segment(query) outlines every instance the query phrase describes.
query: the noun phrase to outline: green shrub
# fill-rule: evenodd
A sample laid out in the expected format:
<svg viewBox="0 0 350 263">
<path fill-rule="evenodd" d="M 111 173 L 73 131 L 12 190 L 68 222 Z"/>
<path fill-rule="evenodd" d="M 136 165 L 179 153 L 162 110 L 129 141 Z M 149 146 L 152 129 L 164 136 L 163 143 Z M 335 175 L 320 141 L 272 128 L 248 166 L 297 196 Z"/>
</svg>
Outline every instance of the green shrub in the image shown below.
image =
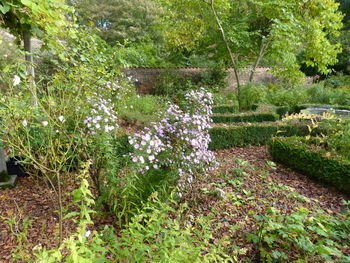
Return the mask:
<svg viewBox="0 0 350 263">
<path fill-rule="evenodd" d="M 287 106 L 279 106 L 278 108 L 277 106 L 275 110 L 277 114 L 281 117 L 282 117 L 289 113 L 289 107 Z"/>
<path fill-rule="evenodd" d="M 198 217 L 193 219 L 184 217 L 185 205 L 178 207 L 172 197 L 170 201 L 165 203 L 159 202 L 156 191 L 151 197 L 137 213 L 126 227 L 117 231 L 112 226 L 107 226 L 101 231 L 91 231 L 91 235 L 87 235 L 87 227 L 93 225 L 89 215 L 96 211 L 91 210 L 89 206 L 93 205 L 93 200 L 89 200 L 88 204 L 83 203 L 79 205 L 81 217 L 77 231 L 68 238 L 66 238 L 60 247 L 50 250 L 43 248 L 38 248 L 35 254 L 35 262 L 40 263 L 54 263 L 58 262 L 67 263 L 96 262 L 154 262 L 175 263 L 192 262 L 196 263 L 237 262 L 237 258 L 234 254 L 229 255 L 225 253 L 224 245 L 220 243 L 212 243 L 213 235 L 211 230 L 212 226 L 209 218 L 204 217 Z"/>
<path fill-rule="evenodd" d="M 247 122 L 259 122 L 272 121 L 276 121 L 279 119 L 279 115 L 278 115 L 274 113 L 252 113 L 254 114 L 226 115 L 214 115 L 211 117 L 214 123 L 228 123 Z"/>
<path fill-rule="evenodd" d="M 336 89 L 327 88 L 321 84 L 315 84 L 306 90 L 309 97 L 309 103 L 332 104 L 345 105 L 349 104 L 350 100 L 350 95 L 345 92 L 339 89 L 335 90 Z"/>
<path fill-rule="evenodd" d="M 314 178 L 322 182 L 335 186 L 339 190 L 350 193 L 350 160 L 343 157 L 337 157 L 328 153 L 324 148 L 316 147 L 304 138 L 294 137 L 288 138 L 273 138 L 269 143 L 269 151 L 274 160 Z"/>
<path fill-rule="evenodd" d="M 257 83 L 250 83 L 246 85 L 245 85 L 240 88 L 239 98 L 240 108 L 242 110 L 251 110 L 253 107 L 253 105 L 261 102 L 264 101 L 267 94 L 267 89 L 263 84 Z"/>
<path fill-rule="evenodd" d="M 304 136 L 308 134 L 308 129 L 306 125 L 287 125 L 279 126 L 275 123 L 259 124 L 241 126 L 219 127 L 215 127 L 209 130 L 211 141 L 208 147 L 212 150 L 223 149 L 240 146 L 255 145 L 261 145 L 265 144 L 274 136 L 278 133 L 278 136 L 291 136 L 295 135 Z"/>
<path fill-rule="evenodd" d="M 235 105 L 216 105 L 218 106 L 213 106 L 212 111 L 214 113 L 223 113 L 221 114 L 228 113 L 237 113 L 238 111 L 238 107 Z"/>
<path fill-rule="evenodd" d="M 227 70 L 226 69 L 223 64 L 217 64 L 204 71 L 200 72 L 199 76 L 200 80 L 198 84 L 198 86 L 206 88 L 206 90 L 213 92 L 218 92 L 223 89 L 227 87 L 228 83 L 226 78 L 228 74 Z"/>
<path fill-rule="evenodd" d="M 332 89 L 343 88 L 350 88 L 350 76 L 348 75 L 343 75 L 337 74 L 339 75 L 330 76 L 332 77 L 328 78 L 323 82 L 325 87 L 334 88 Z"/>
<path fill-rule="evenodd" d="M 170 97 L 176 96 L 178 93 L 185 92 L 193 88 L 193 85 L 192 80 L 190 76 L 185 76 L 175 71 L 167 70 L 168 71 L 161 72 L 154 85 L 153 86 L 153 91 L 155 95 L 158 95 Z"/>
<path fill-rule="evenodd" d="M 311 85 L 307 90 L 307 93 L 309 97 L 309 102 L 312 103 L 330 104 L 330 98 L 332 95 L 332 91 L 327 89 L 321 84 L 313 84 L 315 85 Z"/>
<path fill-rule="evenodd" d="M 303 103 L 307 102 L 308 98 L 307 94 L 306 93 L 306 89 L 301 87 L 296 87 L 298 88 L 292 88 L 288 89 L 284 88 L 281 88 L 277 90 L 269 90 L 267 97 L 267 102 L 277 106 L 287 106 L 292 107 L 301 103 Z"/>
<path fill-rule="evenodd" d="M 149 125 L 150 123 L 159 119 L 159 113 L 166 108 L 166 103 L 164 97 L 150 95 L 140 96 L 134 93 L 119 106 L 119 117 L 125 121 L 129 124 L 134 124 Z"/>
<path fill-rule="evenodd" d="M 225 94 L 213 93 L 213 100 L 215 105 L 228 104 L 237 105 L 238 108 L 238 100 L 236 95 L 232 92 Z"/>
</svg>

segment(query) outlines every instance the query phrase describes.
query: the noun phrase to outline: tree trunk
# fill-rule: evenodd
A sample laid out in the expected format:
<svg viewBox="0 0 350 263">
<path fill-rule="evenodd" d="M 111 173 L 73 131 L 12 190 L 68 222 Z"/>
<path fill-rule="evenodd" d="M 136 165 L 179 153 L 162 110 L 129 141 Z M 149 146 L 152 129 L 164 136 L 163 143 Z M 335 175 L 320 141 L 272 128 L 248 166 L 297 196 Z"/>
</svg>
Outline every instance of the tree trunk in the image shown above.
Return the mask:
<svg viewBox="0 0 350 263">
<path fill-rule="evenodd" d="M 27 63 L 26 67 L 27 69 L 27 74 L 29 77 L 29 87 L 32 94 L 32 102 L 34 105 L 38 105 L 36 88 L 35 81 L 35 72 L 33 62 L 32 50 L 31 43 L 31 33 L 28 31 L 24 31 L 23 34 L 23 40 L 25 55 L 25 59 Z"/>
<path fill-rule="evenodd" d="M 224 30 L 222 26 L 219 18 L 216 12 L 214 5 L 214 0 L 211 0 L 210 5 L 211 5 L 211 9 L 222 36 L 222 38 L 224 42 L 229 54 L 236 79 L 238 95 L 239 98 L 240 83 L 237 66 L 236 63 L 235 58 L 230 47 Z"/>
<path fill-rule="evenodd" d="M 263 39 L 260 47 L 260 49 L 259 54 L 256 60 L 252 69 L 251 74 L 250 72 L 249 82 L 251 82 L 253 81 L 254 75 L 256 71 L 256 69 L 260 63 L 260 62 L 262 58 L 265 54 L 265 52 L 269 44 L 269 42 L 264 42 Z"/>
</svg>

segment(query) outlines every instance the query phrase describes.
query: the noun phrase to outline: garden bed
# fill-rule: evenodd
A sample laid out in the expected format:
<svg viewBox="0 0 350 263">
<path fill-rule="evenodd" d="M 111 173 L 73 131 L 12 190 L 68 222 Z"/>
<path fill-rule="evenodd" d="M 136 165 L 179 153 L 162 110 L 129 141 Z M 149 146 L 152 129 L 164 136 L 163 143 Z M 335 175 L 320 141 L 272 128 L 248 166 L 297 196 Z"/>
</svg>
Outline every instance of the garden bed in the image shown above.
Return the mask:
<svg viewBox="0 0 350 263">
<path fill-rule="evenodd" d="M 211 216 L 214 232 L 213 241 L 217 244 L 225 244 L 232 254 L 238 254 L 239 262 L 266 262 L 261 259 L 256 245 L 246 239 L 249 235 L 258 231 L 261 226 L 255 217 L 267 216 L 270 207 L 277 209 L 285 216 L 290 215 L 302 207 L 316 213 L 321 208 L 327 216 L 337 216 L 342 209 L 342 200 L 348 198 L 334 189 L 321 185 L 306 177 L 281 165 L 272 162 L 265 146 L 259 147 L 253 146 L 251 147 L 237 148 L 215 151 L 220 163 L 219 169 L 212 173 L 200 178 L 199 182 L 194 187 L 196 193 L 184 200 L 191 200 L 196 195 L 196 200 L 189 201 L 191 207 L 186 216 Z M 292 262 L 293 257 L 302 256 L 294 251 L 280 247 L 279 251 L 285 251 L 291 259 L 280 262 Z M 226 194 L 224 198 L 218 197 L 218 187 Z M 345 247 L 345 252 L 349 253 L 348 247 Z M 312 262 L 324 262 L 322 261 L 308 261 Z"/>
<path fill-rule="evenodd" d="M 193 187 L 193 192 L 183 196 L 183 202 L 189 203 L 189 208 L 183 212 L 183 218 L 198 217 L 206 216 L 211 219 L 211 227 L 214 233 L 211 242 L 218 245 L 223 245 L 228 253 L 232 255 L 238 254 L 239 262 L 254 262 L 257 256 L 256 245 L 247 240 L 247 236 L 258 230 L 260 225 L 254 217 L 266 215 L 267 208 L 273 206 L 287 214 L 291 213 L 300 207 L 305 207 L 312 211 L 323 209 L 325 214 L 335 216 L 342 210 L 341 201 L 347 197 L 333 190 L 316 183 L 309 178 L 283 167 L 282 165 L 272 163 L 267 151 L 267 147 L 255 147 L 235 148 L 217 151 L 216 155 L 220 163 L 218 169 L 206 175 L 202 175 Z M 27 240 L 23 242 L 30 253 L 37 244 L 50 248 L 54 247 L 58 236 L 55 202 L 49 197 L 54 195 L 49 189 L 35 181 L 34 177 L 19 178 L 18 186 L 14 189 L 7 189 L 0 194 L 0 214 L 5 217 L 29 218 L 33 221 L 28 229 Z M 0 262 L 10 262 L 11 254 L 17 248 L 16 237 L 10 230 L 4 219 L 0 219 L 1 235 L 0 248 Z M 113 224 L 114 218 L 109 215 L 103 218 L 94 217 L 95 224 L 90 230 L 97 229 L 101 226 Z M 76 225 L 70 220 L 65 220 L 65 236 L 69 236 L 75 229 Z M 220 198 L 217 194 L 218 187 L 224 191 L 226 197 Z M 68 194 L 65 198 L 66 205 L 72 200 Z M 27 262 L 18 260 L 15 262 Z"/>
</svg>

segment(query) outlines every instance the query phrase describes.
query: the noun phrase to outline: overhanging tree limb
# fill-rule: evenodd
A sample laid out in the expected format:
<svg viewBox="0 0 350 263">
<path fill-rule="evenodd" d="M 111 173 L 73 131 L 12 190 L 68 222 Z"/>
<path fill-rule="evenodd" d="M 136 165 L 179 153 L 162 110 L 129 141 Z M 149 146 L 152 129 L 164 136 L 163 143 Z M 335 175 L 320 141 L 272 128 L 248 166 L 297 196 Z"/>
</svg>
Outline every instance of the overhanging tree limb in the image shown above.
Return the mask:
<svg viewBox="0 0 350 263">
<path fill-rule="evenodd" d="M 233 54 L 226 36 L 225 32 L 223 28 L 220 20 L 215 9 L 214 2 L 214 0 L 210 0 L 210 3 L 209 3 L 204 0 L 206 3 L 210 4 L 211 10 L 216 22 L 227 50 L 229 54 L 232 65 L 236 79 L 236 81 L 238 89 L 238 95 L 239 97 L 239 92 L 240 82 L 238 73 L 238 69 L 235 56 Z"/>
</svg>

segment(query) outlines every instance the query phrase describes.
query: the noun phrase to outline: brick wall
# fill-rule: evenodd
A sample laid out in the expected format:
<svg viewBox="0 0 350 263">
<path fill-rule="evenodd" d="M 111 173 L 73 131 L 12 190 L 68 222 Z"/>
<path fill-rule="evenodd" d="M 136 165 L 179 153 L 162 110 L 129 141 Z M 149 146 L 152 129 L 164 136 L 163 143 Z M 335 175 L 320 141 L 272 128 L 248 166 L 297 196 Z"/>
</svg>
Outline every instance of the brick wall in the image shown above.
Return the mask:
<svg viewBox="0 0 350 263">
<path fill-rule="evenodd" d="M 140 94 L 147 94 L 152 93 L 152 87 L 156 81 L 160 73 L 169 70 L 175 71 L 181 74 L 190 76 L 194 79 L 198 78 L 198 73 L 207 69 L 203 68 L 124 68 L 120 70 L 128 76 L 132 76 L 135 80 L 136 78 L 135 84 Z M 269 72 L 269 68 L 258 68 L 254 76 L 254 81 L 259 82 L 267 83 L 276 81 L 276 78 Z M 234 72 L 232 68 L 229 68 L 227 77 L 228 85 L 227 90 L 234 91 L 236 86 L 236 80 Z M 247 83 L 249 79 L 249 71 L 244 71 L 240 73 L 240 80 L 242 84 Z"/>
</svg>

